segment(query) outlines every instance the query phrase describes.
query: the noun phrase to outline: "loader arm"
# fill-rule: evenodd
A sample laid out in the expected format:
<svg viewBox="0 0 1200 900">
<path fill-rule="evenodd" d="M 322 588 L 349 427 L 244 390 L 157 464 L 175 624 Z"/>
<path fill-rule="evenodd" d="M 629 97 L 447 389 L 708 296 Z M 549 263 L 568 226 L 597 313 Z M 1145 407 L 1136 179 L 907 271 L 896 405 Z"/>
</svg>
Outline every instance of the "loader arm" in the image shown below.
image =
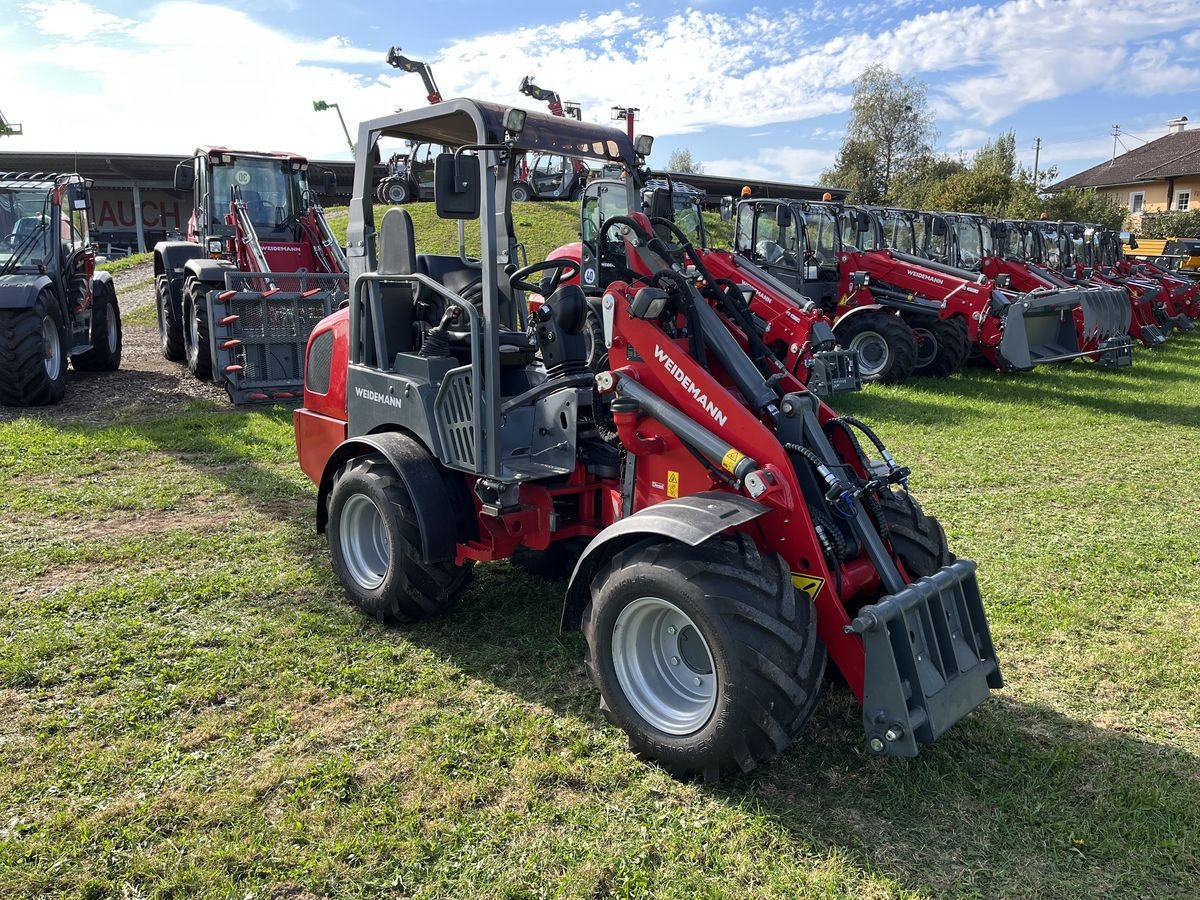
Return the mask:
<svg viewBox="0 0 1200 900">
<path fill-rule="evenodd" d="M 431 68 L 427 63 L 410 59 L 400 54 L 401 48 L 394 46 L 389 49 L 386 60 L 389 65 L 407 72 L 416 73 L 422 78 L 427 94 L 427 100 L 431 105 L 442 102 L 442 96 L 433 77 Z"/>
</svg>

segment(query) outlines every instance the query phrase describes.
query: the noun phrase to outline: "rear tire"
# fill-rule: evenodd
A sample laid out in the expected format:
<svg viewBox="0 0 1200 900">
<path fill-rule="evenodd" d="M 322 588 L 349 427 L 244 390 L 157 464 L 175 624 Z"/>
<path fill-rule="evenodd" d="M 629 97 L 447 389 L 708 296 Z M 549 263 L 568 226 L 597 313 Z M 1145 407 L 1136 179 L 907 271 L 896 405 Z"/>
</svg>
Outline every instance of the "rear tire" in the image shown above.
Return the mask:
<svg viewBox="0 0 1200 900">
<path fill-rule="evenodd" d="M 946 377 L 960 371 L 965 366 L 970 350 L 966 321 L 960 315 L 945 319 L 909 321 L 910 326 L 918 343 L 916 356 L 914 360 L 914 374 L 936 377 Z M 933 346 L 932 352 L 926 351 L 925 342 L 931 342 Z"/>
<path fill-rule="evenodd" d="M 0 311 L 0 404 L 8 406 L 30 406 L 49 405 L 59 402 L 65 394 L 68 338 L 59 303 L 51 290 L 42 290 L 31 309 Z"/>
<path fill-rule="evenodd" d="M 187 367 L 191 373 L 201 380 L 212 380 L 212 367 L 207 308 L 207 293 L 212 287 L 190 275 L 185 282 L 183 304 L 185 331 L 185 346 Z"/>
<path fill-rule="evenodd" d="M 864 382 L 877 382 L 885 384 L 897 384 L 906 380 L 913 372 L 916 358 L 916 340 L 910 327 L 898 315 L 877 310 L 869 310 L 849 316 L 834 328 L 840 346 L 857 353 L 860 374 Z"/>
<path fill-rule="evenodd" d="M 329 498 L 328 538 L 333 570 L 343 585 L 347 598 L 365 613 L 382 622 L 400 623 L 413 622 L 442 614 L 457 603 L 473 575 L 470 566 L 456 566 L 451 562 L 427 563 L 422 560 L 421 525 L 404 484 L 390 464 L 381 455 L 369 455 L 350 460 L 337 476 Z"/>
<path fill-rule="evenodd" d="M 183 323 L 177 315 L 171 299 L 170 281 L 166 274 L 156 277 L 156 300 L 161 353 L 168 361 L 183 362 L 186 358 L 185 353 Z"/>
<path fill-rule="evenodd" d="M 586 666 L 601 694 L 604 717 L 628 733 L 630 748 L 641 758 L 660 763 L 676 777 L 701 777 L 713 782 L 732 772 L 749 771 L 783 753 L 815 709 L 827 659 L 825 646 L 816 635 L 816 608 L 794 590 L 787 565 L 778 554 L 762 554 L 745 534 L 713 538 L 696 547 L 658 538 L 647 539 L 618 552 L 600 568 L 590 584 L 592 598 L 583 615 L 583 630 L 588 646 Z"/>
<path fill-rule="evenodd" d="M 71 358 L 72 365 L 78 371 L 116 371 L 120 366 L 123 343 L 122 325 L 115 290 L 111 283 L 96 283 L 93 288 L 93 310 L 91 332 L 92 349 Z"/>
<path fill-rule="evenodd" d="M 531 200 L 532 196 L 530 188 L 525 183 L 518 183 L 513 186 L 512 191 L 511 198 L 513 202 L 526 202 Z"/>
</svg>

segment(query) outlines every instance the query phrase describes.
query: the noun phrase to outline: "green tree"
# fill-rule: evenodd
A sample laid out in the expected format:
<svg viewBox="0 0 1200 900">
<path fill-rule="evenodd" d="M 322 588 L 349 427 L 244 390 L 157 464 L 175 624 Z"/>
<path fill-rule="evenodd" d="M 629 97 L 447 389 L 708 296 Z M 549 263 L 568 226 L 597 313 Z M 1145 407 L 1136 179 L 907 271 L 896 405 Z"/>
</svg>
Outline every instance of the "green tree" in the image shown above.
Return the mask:
<svg viewBox="0 0 1200 900">
<path fill-rule="evenodd" d="M 928 199 L 929 205 L 938 209 L 999 215 L 1004 213 L 1014 196 L 1019 168 L 1016 159 L 1016 134 L 1011 130 L 984 144 L 976 153 L 969 165 L 945 178 Z"/>
<path fill-rule="evenodd" d="M 1157 239 L 1200 236 L 1200 210 L 1190 210 L 1143 214 L 1138 234 L 1143 237 Z"/>
<path fill-rule="evenodd" d="M 845 139 L 832 168 L 821 175 L 822 183 L 849 188 L 851 202 L 877 203 L 889 197 L 893 182 L 899 173 L 932 155 L 932 144 L 936 137 L 928 107 L 926 84 L 916 79 L 904 79 L 884 66 L 876 64 L 865 70 L 855 82 L 851 114 Z"/>
<path fill-rule="evenodd" d="M 1127 211 L 1109 196 L 1102 194 L 1091 188 L 1069 188 L 1050 195 L 1043 200 L 1043 210 L 1051 220 L 1061 220 L 1071 222 L 1100 223 L 1114 229 L 1121 229 Z"/>
<path fill-rule="evenodd" d="M 686 148 L 677 148 L 672 151 L 667 164 L 667 171 L 690 174 L 703 174 L 704 165 L 694 158 L 690 150 Z"/>
</svg>

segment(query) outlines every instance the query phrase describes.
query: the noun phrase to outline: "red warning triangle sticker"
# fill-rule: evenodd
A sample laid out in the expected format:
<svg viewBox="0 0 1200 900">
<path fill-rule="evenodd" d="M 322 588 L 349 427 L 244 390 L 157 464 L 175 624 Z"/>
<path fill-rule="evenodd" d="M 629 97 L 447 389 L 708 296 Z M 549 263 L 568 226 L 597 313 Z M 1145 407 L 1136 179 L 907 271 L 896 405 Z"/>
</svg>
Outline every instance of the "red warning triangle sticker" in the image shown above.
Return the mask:
<svg viewBox="0 0 1200 900">
<path fill-rule="evenodd" d="M 808 598 L 810 602 L 815 602 L 817 595 L 825 583 L 825 579 L 815 576 L 802 573 L 792 573 L 791 577 L 794 587 Z"/>
</svg>

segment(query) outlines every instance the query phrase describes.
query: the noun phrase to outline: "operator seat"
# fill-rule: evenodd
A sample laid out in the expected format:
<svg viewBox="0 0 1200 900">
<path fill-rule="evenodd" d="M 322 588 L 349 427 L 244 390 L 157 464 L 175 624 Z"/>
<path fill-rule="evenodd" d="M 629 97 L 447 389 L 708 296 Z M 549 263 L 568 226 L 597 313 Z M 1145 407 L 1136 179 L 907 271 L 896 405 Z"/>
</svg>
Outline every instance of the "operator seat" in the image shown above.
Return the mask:
<svg viewBox="0 0 1200 900">
<path fill-rule="evenodd" d="M 390 360 L 398 352 L 410 352 L 416 350 L 418 345 L 415 327 L 416 317 L 415 309 L 419 293 L 417 286 L 411 283 L 384 282 L 378 284 L 381 296 L 382 318 L 381 324 Z M 379 251 L 377 271 L 382 276 L 408 276 L 417 273 L 415 242 L 412 219 L 408 211 L 394 206 L 385 212 L 380 225 L 378 243 Z"/>
</svg>

